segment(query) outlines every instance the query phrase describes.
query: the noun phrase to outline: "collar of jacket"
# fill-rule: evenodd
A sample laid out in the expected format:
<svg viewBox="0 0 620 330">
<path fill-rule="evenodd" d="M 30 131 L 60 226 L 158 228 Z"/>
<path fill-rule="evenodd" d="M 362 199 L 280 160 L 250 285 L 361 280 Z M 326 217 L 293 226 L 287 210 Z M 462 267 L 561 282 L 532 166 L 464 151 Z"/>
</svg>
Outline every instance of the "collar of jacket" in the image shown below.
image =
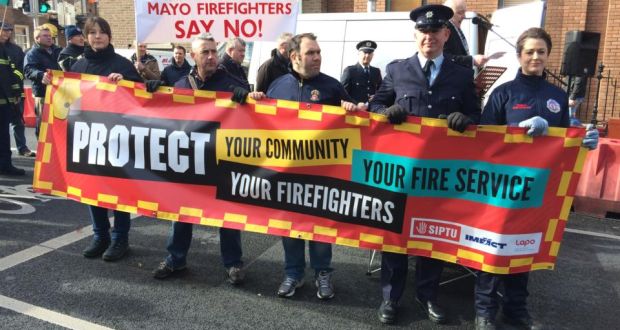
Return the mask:
<svg viewBox="0 0 620 330">
<path fill-rule="evenodd" d="M 151 55 L 147 53 L 140 58 L 140 62 L 143 64 L 145 64 L 151 61 L 156 61 L 156 59 Z M 134 53 L 131 57 L 131 59 L 132 63 L 136 63 L 137 57 L 136 53 Z"/>
<path fill-rule="evenodd" d="M 227 72 L 219 66 L 217 68 L 215 72 L 209 77 L 205 80 L 203 81 L 201 77 L 200 77 L 198 73 L 197 67 L 195 64 L 191 69 L 189 75 L 193 76 L 195 79 L 197 83 L 199 89 L 208 81 L 213 79 L 223 73 Z"/>
<path fill-rule="evenodd" d="M 106 59 L 115 54 L 114 48 L 112 44 L 109 44 L 106 48 L 100 51 L 95 51 L 89 46 L 85 46 L 84 51 L 84 57 L 88 59 L 89 60 L 97 61 L 101 61 Z"/>
<path fill-rule="evenodd" d="M 299 84 L 306 82 L 311 82 L 321 75 L 321 73 L 320 73 L 313 77 L 307 79 L 300 76 L 299 73 L 292 69 L 292 65 L 289 64 L 289 70 L 292 75 L 301 83 Z"/>
<path fill-rule="evenodd" d="M 66 48 L 61 51 L 62 54 L 73 55 L 75 56 L 80 55 L 84 52 L 85 48 L 85 46 L 79 46 L 72 44 L 68 44 Z"/>
<path fill-rule="evenodd" d="M 546 81 L 546 74 L 544 71 L 542 76 L 532 75 L 526 75 L 522 73 L 521 69 L 519 69 L 517 73 L 517 75 L 515 79 L 516 80 L 525 84 L 529 86 L 536 87 L 540 85 Z"/>
<path fill-rule="evenodd" d="M 171 62 L 173 66 L 173 67 L 181 69 L 181 68 L 190 67 L 190 66 L 186 59 L 184 59 L 183 64 L 179 66 L 179 64 L 178 66 L 174 57 L 171 58 Z"/>
</svg>

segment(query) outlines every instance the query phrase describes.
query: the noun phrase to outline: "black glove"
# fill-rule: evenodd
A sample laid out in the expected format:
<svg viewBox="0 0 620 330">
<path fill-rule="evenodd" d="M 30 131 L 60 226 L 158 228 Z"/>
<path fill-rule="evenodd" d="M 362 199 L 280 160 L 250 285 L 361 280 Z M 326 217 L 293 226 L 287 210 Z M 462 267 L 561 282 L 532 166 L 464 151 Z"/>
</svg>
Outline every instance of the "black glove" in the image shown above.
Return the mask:
<svg viewBox="0 0 620 330">
<path fill-rule="evenodd" d="M 404 108 L 397 104 L 396 104 L 384 109 L 383 113 L 387 116 L 390 123 L 395 124 L 399 124 L 405 121 L 408 115 L 408 112 Z"/>
<path fill-rule="evenodd" d="M 163 83 L 162 81 L 158 80 L 148 80 L 145 82 L 146 90 L 146 91 L 150 93 L 154 93 Z"/>
<path fill-rule="evenodd" d="M 234 87 L 232 94 L 231 100 L 240 104 L 244 104 L 246 103 L 246 99 L 249 93 L 249 91 L 241 87 Z"/>
<path fill-rule="evenodd" d="M 460 112 L 453 112 L 448 115 L 447 120 L 448 126 L 449 128 L 458 132 L 462 133 L 466 130 L 467 126 L 474 123 L 471 119 L 462 113 Z"/>
</svg>

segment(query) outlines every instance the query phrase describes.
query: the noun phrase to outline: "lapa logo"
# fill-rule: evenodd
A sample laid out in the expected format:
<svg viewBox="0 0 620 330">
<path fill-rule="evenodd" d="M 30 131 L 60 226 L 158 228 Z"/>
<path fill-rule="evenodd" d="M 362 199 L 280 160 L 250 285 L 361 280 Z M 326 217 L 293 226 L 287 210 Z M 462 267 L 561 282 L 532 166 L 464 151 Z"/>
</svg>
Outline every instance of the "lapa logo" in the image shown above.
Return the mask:
<svg viewBox="0 0 620 330">
<path fill-rule="evenodd" d="M 421 219 L 412 219 L 412 225 L 410 235 L 412 237 L 426 238 L 428 239 L 445 240 L 458 242 L 460 237 L 461 229 L 460 225 L 440 221 Z"/>
</svg>

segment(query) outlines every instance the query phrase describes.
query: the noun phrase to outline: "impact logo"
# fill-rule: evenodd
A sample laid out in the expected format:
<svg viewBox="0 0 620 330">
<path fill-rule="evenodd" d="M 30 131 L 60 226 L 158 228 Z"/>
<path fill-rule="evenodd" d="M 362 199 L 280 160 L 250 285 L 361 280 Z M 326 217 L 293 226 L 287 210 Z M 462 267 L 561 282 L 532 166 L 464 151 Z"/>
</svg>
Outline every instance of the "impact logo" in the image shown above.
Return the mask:
<svg viewBox="0 0 620 330">
<path fill-rule="evenodd" d="M 411 237 L 415 237 L 439 240 L 459 242 L 461 231 L 461 227 L 458 225 L 449 223 L 423 219 L 412 219 L 410 235 Z"/>
<path fill-rule="evenodd" d="M 493 238 L 477 236 L 473 235 L 465 235 L 465 240 L 472 242 L 474 242 L 477 244 L 483 245 L 498 249 L 504 249 L 507 245 L 507 243 L 499 242 L 493 239 Z"/>
</svg>

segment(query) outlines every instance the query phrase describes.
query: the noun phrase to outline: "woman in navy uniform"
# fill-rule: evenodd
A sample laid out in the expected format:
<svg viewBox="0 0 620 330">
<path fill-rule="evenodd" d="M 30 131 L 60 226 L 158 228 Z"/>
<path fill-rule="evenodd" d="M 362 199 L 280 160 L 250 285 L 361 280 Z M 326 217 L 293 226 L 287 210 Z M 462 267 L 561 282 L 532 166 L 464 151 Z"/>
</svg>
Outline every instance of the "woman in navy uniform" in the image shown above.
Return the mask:
<svg viewBox="0 0 620 330">
<path fill-rule="evenodd" d="M 552 45 L 550 35 L 541 28 L 530 28 L 521 34 L 517 41 L 517 54 L 521 68 L 514 80 L 501 85 L 493 91 L 484 109 L 480 124 L 505 125 L 516 126 L 528 128 L 527 134 L 531 136 L 547 135 L 548 127 L 569 127 L 569 113 L 566 92 L 546 81 L 545 67 Z M 476 279 L 475 290 L 476 329 L 495 329 L 495 319 L 500 303 L 497 292 L 500 282 L 504 287 L 504 294 L 501 300 L 504 321 L 523 329 L 540 329 L 540 325 L 532 319 L 527 310 L 526 301 L 528 294 L 527 287 L 529 272 L 501 275 L 478 271 Z M 598 143 L 598 131 L 590 126 L 583 141 L 584 148 L 595 149 Z"/>
<path fill-rule="evenodd" d="M 387 66 L 385 79 L 369 105 L 371 111 L 386 114 L 391 123 L 398 124 L 406 120 L 407 116 L 415 116 L 437 118 L 447 118 L 449 128 L 461 132 L 478 121 L 480 112 L 473 82 L 473 71 L 455 63 L 443 55 L 443 47 L 450 33 L 446 26 L 453 13 L 450 8 L 440 5 L 428 5 L 417 8 L 410 13 L 410 17 L 416 24 L 416 40 L 419 52 L 408 59 L 394 61 Z M 408 255 L 385 252 L 382 257 L 381 280 L 383 295 L 383 301 L 379 309 L 379 320 L 384 323 L 392 323 L 396 320 L 397 306 L 405 287 L 408 259 Z M 446 320 L 446 313 L 437 303 L 437 292 L 444 261 L 419 256 L 416 265 L 416 299 L 432 322 L 441 323 Z"/>
<path fill-rule="evenodd" d="M 359 63 L 346 67 L 344 70 L 340 81 L 349 95 L 351 96 L 356 103 L 367 103 L 372 97 L 380 85 L 382 80 L 380 69 L 369 65 L 374 55 L 374 51 L 377 47 L 376 41 L 366 40 L 358 43 L 356 47 L 359 53 Z"/>
</svg>

